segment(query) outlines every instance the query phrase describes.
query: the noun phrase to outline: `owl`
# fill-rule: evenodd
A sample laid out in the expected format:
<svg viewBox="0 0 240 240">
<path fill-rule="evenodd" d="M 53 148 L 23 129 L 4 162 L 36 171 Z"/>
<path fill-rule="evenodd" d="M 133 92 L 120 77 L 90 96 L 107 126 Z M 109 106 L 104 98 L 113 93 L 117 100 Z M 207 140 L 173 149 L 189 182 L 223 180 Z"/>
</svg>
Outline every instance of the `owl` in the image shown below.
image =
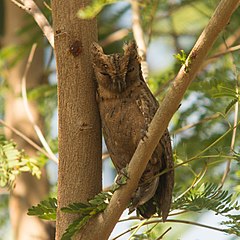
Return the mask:
<svg viewBox="0 0 240 240">
<path fill-rule="evenodd" d="M 101 119 L 104 138 L 111 158 L 118 173 L 129 163 L 137 147 L 139 142 L 145 135 L 149 125 L 153 117 L 159 106 L 157 101 L 149 89 L 142 76 L 141 67 L 136 45 L 134 41 L 123 46 L 124 54 L 117 53 L 108 55 L 104 54 L 103 50 L 97 43 L 93 43 L 91 48 L 92 62 L 97 84 L 97 98 Z M 139 214 L 145 218 L 150 218 L 153 214 L 157 213 L 162 216 L 163 222 L 167 218 L 171 205 L 174 180 L 174 174 L 173 170 L 169 171 L 163 175 L 159 176 L 160 172 L 167 168 L 173 168 L 173 157 L 170 137 L 167 129 L 158 144 L 151 157 L 141 178 L 137 189 L 133 195 L 130 206 L 130 211 L 136 209 Z"/>
</svg>

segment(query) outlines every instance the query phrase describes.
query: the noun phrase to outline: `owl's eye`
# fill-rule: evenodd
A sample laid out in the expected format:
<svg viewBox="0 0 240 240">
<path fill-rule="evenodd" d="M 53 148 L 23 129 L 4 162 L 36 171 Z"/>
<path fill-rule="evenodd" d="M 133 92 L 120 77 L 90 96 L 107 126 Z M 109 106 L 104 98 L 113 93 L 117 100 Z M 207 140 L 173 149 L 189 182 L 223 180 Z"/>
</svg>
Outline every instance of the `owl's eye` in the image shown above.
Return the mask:
<svg viewBox="0 0 240 240">
<path fill-rule="evenodd" d="M 130 67 L 128 70 L 128 73 L 134 71 L 134 67 Z"/>
</svg>

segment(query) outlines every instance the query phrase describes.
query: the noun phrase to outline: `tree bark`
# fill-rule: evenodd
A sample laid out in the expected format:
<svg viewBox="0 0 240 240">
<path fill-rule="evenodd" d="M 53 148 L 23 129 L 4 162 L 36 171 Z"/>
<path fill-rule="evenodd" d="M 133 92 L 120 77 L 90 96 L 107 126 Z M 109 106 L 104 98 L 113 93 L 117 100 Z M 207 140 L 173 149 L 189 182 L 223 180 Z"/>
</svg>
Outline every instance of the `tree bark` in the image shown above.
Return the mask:
<svg viewBox="0 0 240 240">
<path fill-rule="evenodd" d="M 97 40 L 97 32 L 96 19 L 90 20 L 82 20 L 77 17 L 77 11 L 81 8 L 89 4 L 90 0 L 72 0 L 68 1 L 52 0 L 52 9 L 55 39 L 54 37 L 58 80 L 58 97 L 59 119 L 59 161 L 58 184 L 58 203 L 57 220 L 56 239 L 60 239 L 68 225 L 76 219 L 76 215 L 61 212 L 60 208 L 74 202 L 84 202 L 102 190 L 101 167 L 101 135 L 100 120 L 97 106 L 95 98 L 96 87 L 94 81 L 89 49 L 92 42 Z M 78 235 L 77 239 L 82 238 Z"/>
<path fill-rule="evenodd" d="M 49 186 L 45 169 L 42 169 L 42 176 L 40 180 L 28 173 L 21 174 L 17 179 L 15 188 L 11 191 L 9 203 L 10 216 L 15 240 L 26 240 L 41 239 L 48 240 L 53 239 L 54 231 L 50 225 L 50 224 L 41 220 L 37 217 L 28 216 L 27 212 L 30 207 L 37 204 L 48 196 Z M 5 119 L 8 124 L 14 127 L 22 132 L 31 139 L 38 143 L 37 136 L 30 123 L 25 112 L 22 98 L 21 97 L 21 80 L 26 64 L 26 57 L 24 56 L 14 67 L 8 69 L 8 74 L 7 78 L 9 89 L 6 96 L 5 107 Z M 26 13 L 7 0 L 5 3 L 5 32 L 3 41 L 3 45 L 13 44 L 20 47 L 23 42 L 29 37 L 28 33 L 18 36 L 17 33 L 26 23 L 30 18 L 26 20 Z M 40 84 L 42 80 L 43 62 L 43 48 L 38 48 L 27 78 L 28 88 L 35 87 Z M 20 149 L 24 149 L 27 154 L 33 157 L 36 155 L 36 150 L 34 149 L 27 143 L 8 129 L 6 129 L 6 134 L 9 139 L 13 139 L 17 144 Z M 29 104 L 36 122 L 41 126 L 43 126 L 41 116 L 37 110 L 36 105 L 32 100 Z"/>
</svg>

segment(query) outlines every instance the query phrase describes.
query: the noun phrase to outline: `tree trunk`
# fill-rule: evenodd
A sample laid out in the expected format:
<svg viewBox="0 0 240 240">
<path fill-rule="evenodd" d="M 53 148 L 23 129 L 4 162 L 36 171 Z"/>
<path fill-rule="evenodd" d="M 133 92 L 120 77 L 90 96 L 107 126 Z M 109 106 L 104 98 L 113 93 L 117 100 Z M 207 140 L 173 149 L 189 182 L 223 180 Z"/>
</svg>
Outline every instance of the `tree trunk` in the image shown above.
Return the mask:
<svg viewBox="0 0 240 240">
<path fill-rule="evenodd" d="M 77 12 L 80 8 L 89 4 L 90 0 L 70 0 L 68 1 L 52 0 L 52 9 L 55 38 L 55 52 L 57 65 L 58 85 L 59 129 L 59 161 L 58 184 L 58 203 L 56 239 L 60 239 L 68 225 L 76 219 L 76 215 L 68 214 L 61 212 L 60 208 L 74 202 L 84 202 L 102 190 L 101 167 L 102 163 L 101 158 L 101 132 L 99 115 L 95 97 L 96 86 L 95 86 L 90 58 L 90 46 L 92 42 L 97 40 L 97 32 L 96 19 L 90 20 L 82 20 L 77 17 Z M 77 239 L 81 239 L 79 235 Z"/>
<path fill-rule="evenodd" d="M 49 186 L 45 169 L 43 169 L 40 181 L 29 173 L 22 173 L 17 179 L 15 188 L 11 191 L 9 203 L 10 217 L 13 229 L 14 240 L 28 240 L 45 239 L 43 240 L 53 239 L 54 232 L 49 223 L 43 221 L 36 217 L 29 216 L 26 214 L 28 209 L 33 205 L 35 205 L 48 196 Z M 16 128 L 22 132 L 27 136 L 36 142 L 38 142 L 36 134 L 27 117 L 21 96 L 21 80 L 26 64 L 26 59 L 24 56 L 15 66 L 9 69 L 7 79 L 9 87 L 5 102 L 5 119 L 8 124 Z M 13 44 L 20 46 L 24 41 L 23 37 L 29 38 L 29 33 L 23 34 L 23 36 L 18 36 L 16 32 L 26 25 L 26 13 L 7 0 L 5 3 L 5 33 L 3 41 L 4 45 Z M 42 82 L 43 60 L 43 49 L 38 48 L 27 78 L 28 87 L 35 87 Z M 6 134 L 9 139 L 13 139 L 17 144 L 20 149 L 24 149 L 27 154 L 33 157 L 36 153 L 36 150 L 31 147 L 22 139 L 6 128 Z M 41 117 L 34 102 L 29 102 L 30 108 L 37 124 L 42 125 Z"/>
</svg>

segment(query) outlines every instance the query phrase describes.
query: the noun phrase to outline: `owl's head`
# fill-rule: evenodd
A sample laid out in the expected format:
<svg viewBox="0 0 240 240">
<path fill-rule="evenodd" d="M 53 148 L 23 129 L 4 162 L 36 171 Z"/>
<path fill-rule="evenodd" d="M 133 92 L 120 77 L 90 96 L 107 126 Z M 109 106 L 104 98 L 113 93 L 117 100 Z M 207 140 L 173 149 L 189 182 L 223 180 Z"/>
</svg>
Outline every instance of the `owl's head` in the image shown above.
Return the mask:
<svg viewBox="0 0 240 240">
<path fill-rule="evenodd" d="M 141 74 L 141 67 L 138 54 L 136 45 L 134 41 L 131 42 L 123 46 L 124 53 L 122 54 L 117 53 L 108 55 L 104 54 L 102 47 L 95 43 L 92 44 L 91 53 L 92 57 L 93 67 L 98 85 L 100 89 L 108 90 L 114 93 L 123 93 L 126 89 L 137 81 L 138 81 Z"/>
</svg>

